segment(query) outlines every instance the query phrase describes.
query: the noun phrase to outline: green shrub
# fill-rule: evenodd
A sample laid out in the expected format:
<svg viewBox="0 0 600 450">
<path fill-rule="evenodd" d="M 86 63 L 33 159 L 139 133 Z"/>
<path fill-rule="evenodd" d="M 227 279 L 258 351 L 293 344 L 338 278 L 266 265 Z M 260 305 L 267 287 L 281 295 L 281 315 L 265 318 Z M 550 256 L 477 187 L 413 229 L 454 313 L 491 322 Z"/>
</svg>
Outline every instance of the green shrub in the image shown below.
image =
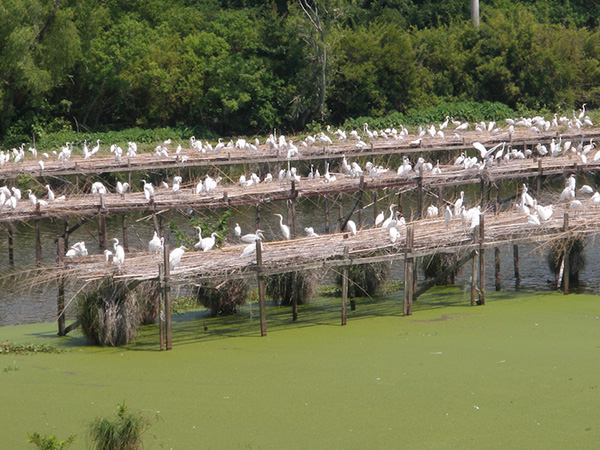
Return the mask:
<svg viewBox="0 0 600 450">
<path fill-rule="evenodd" d="M 149 426 L 149 422 L 138 413 L 128 413 L 125 404 L 120 404 L 118 408 L 116 421 L 111 421 L 105 418 L 96 418 L 90 425 L 90 436 L 96 450 L 134 450 L 142 448 L 142 436 Z"/>
<path fill-rule="evenodd" d="M 62 450 L 68 448 L 73 442 L 76 436 L 71 434 L 66 440 L 62 441 L 59 440 L 53 435 L 48 436 L 46 435 L 43 436 L 36 432 L 31 435 L 28 434 L 28 442 L 33 444 L 37 446 L 40 450 Z"/>
</svg>

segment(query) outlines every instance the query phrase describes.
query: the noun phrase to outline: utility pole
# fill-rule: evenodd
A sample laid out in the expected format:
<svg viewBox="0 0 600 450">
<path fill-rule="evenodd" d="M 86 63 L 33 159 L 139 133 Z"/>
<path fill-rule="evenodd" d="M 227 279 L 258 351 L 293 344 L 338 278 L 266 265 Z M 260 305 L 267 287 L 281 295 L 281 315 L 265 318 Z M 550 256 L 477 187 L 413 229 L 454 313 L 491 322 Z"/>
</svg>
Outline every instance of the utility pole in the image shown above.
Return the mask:
<svg viewBox="0 0 600 450">
<path fill-rule="evenodd" d="M 479 18 L 479 0 L 471 0 L 471 19 L 472 25 L 476 28 L 478 28 L 480 23 Z"/>
</svg>

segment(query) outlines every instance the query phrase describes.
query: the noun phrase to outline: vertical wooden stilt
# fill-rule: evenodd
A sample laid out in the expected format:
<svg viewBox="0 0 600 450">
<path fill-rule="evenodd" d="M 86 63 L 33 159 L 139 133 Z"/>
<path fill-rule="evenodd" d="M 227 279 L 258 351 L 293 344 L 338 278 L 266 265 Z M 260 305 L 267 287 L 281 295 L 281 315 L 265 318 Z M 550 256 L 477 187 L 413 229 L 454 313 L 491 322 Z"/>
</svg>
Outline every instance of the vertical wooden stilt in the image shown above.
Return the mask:
<svg viewBox="0 0 600 450">
<path fill-rule="evenodd" d="M 294 289 L 292 293 L 292 321 L 296 321 L 298 317 L 298 301 L 299 289 Z M 296 271 L 297 272 L 293 272 L 292 278 L 293 277 L 292 283 L 293 286 L 297 286 L 298 278 L 298 272 Z"/>
<path fill-rule="evenodd" d="M 296 202 L 297 192 L 295 182 L 295 180 L 292 180 L 291 185 L 291 191 L 293 198 L 289 201 L 291 208 L 291 237 L 296 239 L 297 235 L 297 231 L 296 208 Z"/>
<path fill-rule="evenodd" d="M 338 194 L 338 209 L 339 215 L 337 224 L 338 228 L 343 221 L 344 217 L 344 212 L 342 200 L 343 200 L 343 196 L 342 194 Z M 342 230 L 337 230 L 340 231 L 344 231 Z"/>
<path fill-rule="evenodd" d="M 441 185 L 438 189 L 438 207 L 439 215 L 442 216 L 444 215 L 445 207 L 444 208 L 443 192 L 443 188 Z"/>
<path fill-rule="evenodd" d="M 570 249 L 571 245 L 570 244 L 569 239 L 567 239 L 565 248 L 564 259 L 563 282 L 563 292 L 565 295 L 569 294 L 570 262 Z M 566 211 L 564 214 L 564 231 L 568 233 L 569 227 L 569 216 Z"/>
<path fill-rule="evenodd" d="M 414 241 L 414 227 L 411 225 L 406 228 L 406 245 L 407 249 L 405 255 L 404 285 L 403 302 L 403 312 L 404 316 L 412 315 L 413 291 L 414 287 L 413 280 L 414 258 L 408 255 L 412 252 Z"/>
<path fill-rule="evenodd" d="M 40 266 L 42 261 L 42 254 L 41 233 L 41 227 L 40 220 L 36 220 L 35 223 L 35 234 L 36 256 L 36 265 Z"/>
<path fill-rule="evenodd" d="M 358 208 L 358 228 L 360 229 L 364 227 L 363 201 L 364 189 L 365 188 L 364 177 L 362 174 L 360 177 L 359 185 L 358 202 L 357 206 Z"/>
<path fill-rule="evenodd" d="M 160 234 L 160 228 L 158 222 L 154 200 L 152 197 L 149 201 L 149 205 L 150 205 L 153 224 L 154 232 L 158 233 L 157 234 L 157 235 L 162 236 L 162 234 Z"/>
<path fill-rule="evenodd" d="M 125 252 L 129 252 L 128 243 L 127 222 L 127 217 L 126 213 L 122 213 L 122 227 L 123 247 Z"/>
<path fill-rule="evenodd" d="M 325 233 L 328 234 L 330 233 L 330 225 L 329 216 L 330 210 L 329 212 L 330 207 L 329 200 L 329 196 L 325 194 L 324 199 L 325 219 Z"/>
<path fill-rule="evenodd" d="M 64 247 L 65 249 L 69 248 L 69 231 L 68 233 L 69 227 L 68 222 L 66 219 L 64 222 L 64 229 L 63 233 L 64 239 Z"/>
<path fill-rule="evenodd" d="M 542 158 L 538 158 L 538 174 L 536 178 L 536 192 L 537 196 L 540 196 L 542 187 L 543 177 L 543 168 L 542 166 L 543 162 Z"/>
<path fill-rule="evenodd" d="M 513 245 L 513 257 L 514 273 L 517 289 L 519 285 L 521 280 L 520 276 L 519 265 L 519 254 L 518 245 L 514 244 L 516 245 Z"/>
<path fill-rule="evenodd" d="M 262 266 L 262 244 L 260 240 L 256 240 L 257 270 L 259 301 L 260 320 L 261 332 L 261 336 L 266 336 L 267 334 L 265 295 L 265 286 L 264 277 L 261 272 Z"/>
<path fill-rule="evenodd" d="M 260 229 L 260 204 L 258 203 L 256 204 L 255 213 L 255 227 L 256 229 Z"/>
<path fill-rule="evenodd" d="M 479 305 L 485 305 L 486 296 L 485 287 L 485 250 L 483 244 L 484 244 L 485 234 L 484 215 L 480 213 L 479 238 L 479 299 Z"/>
<path fill-rule="evenodd" d="M 164 247 L 163 258 L 164 272 L 164 299 L 165 321 L 165 336 L 166 350 L 172 350 L 172 335 L 171 304 L 170 279 L 170 267 L 169 263 L 170 251 L 169 245 L 165 242 Z"/>
<path fill-rule="evenodd" d="M 159 304 L 159 332 L 160 350 L 165 350 L 165 304 L 164 291 L 162 288 L 157 300 L 158 300 Z M 164 286 L 164 264 L 160 262 L 159 267 L 159 277 L 160 287 Z"/>
<path fill-rule="evenodd" d="M 372 194 L 373 202 L 373 215 L 374 223 L 376 219 L 378 214 L 378 189 L 374 189 Z"/>
<path fill-rule="evenodd" d="M 65 311 L 64 313 L 65 305 L 64 277 L 59 274 L 58 287 L 57 310 L 58 334 L 60 336 L 65 336 L 66 334 L 65 330 L 66 324 Z M 63 237 L 58 237 L 57 254 L 57 262 L 60 273 L 64 265 L 65 246 Z"/>
<path fill-rule="evenodd" d="M 397 210 L 401 218 L 403 212 L 402 209 L 402 193 L 399 189 L 398 191 Z"/>
<path fill-rule="evenodd" d="M 342 270 L 342 301 L 341 322 L 342 327 L 347 324 L 347 307 L 348 287 L 348 283 L 349 265 L 345 264 Z M 344 260 L 348 260 L 349 250 L 347 245 L 344 249 Z"/>
<path fill-rule="evenodd" d="M 418 178 L 417 176 L 417 206 L 416 204 L 417 212 L 417 219 L 421 219 L 423 218 L 422 214 L 423 210 L 423 189 L 422 176 L 420 171 Z"/>
<path fill-rule="evenodd" d="M 13 239 L 14 229 L 12 222 L 8 222 L 7 226 L 8 242 L 8 260 L 10 265 L 14 265 L 14 243 Z"/>
<path fill-rule="evenodd" d="M 500 270 L 501 266 L 500 265 L 500 251 L 499 247 L 495 247 L 494 251 L 495 261 L 495 290 L 500 292 L 501 288 L 501 279 Z"/>
<path fill-rule="evenodd" d="M 476 304 L 477 278 L 477 271 L 478 253 L 479 252 L 475 251 L 473 257 L 472 269 L 471 284 L 471 306 L 474 306 Z"/>
</svg>

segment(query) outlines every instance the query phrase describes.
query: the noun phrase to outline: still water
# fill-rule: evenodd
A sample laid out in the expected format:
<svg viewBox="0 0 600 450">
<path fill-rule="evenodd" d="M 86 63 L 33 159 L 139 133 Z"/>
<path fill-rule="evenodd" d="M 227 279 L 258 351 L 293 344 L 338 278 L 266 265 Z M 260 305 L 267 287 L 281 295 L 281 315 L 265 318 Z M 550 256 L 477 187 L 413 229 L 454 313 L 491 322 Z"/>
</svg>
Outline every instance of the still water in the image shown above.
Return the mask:
<svg viewBox="0 0 600 450">
<path fill-rule="evenodd" d="M 0 326 L 51 321 L 56 320 L 56 285 L 40 283 L 35 274 L 27 271 L 35 267 L 35 225 L 22 223 L 15 226 L 14 239 L 14 268 L 8 264 L 8 251 L 5 229 L 0 230 L 0 266 L 3 276 L 16 271 L 19 275 L 18 281 L 0 284 Z M 518 288 L 522 290 L 556 290 L 556 281 L 546 262 L 546 253 L 532 245 L 520 245 L 519 249 L 521 282 Z M 297 205 L 297 228 L 299 234 L 304 234 L 304 228 L 311 226 L 318 234 L 324 234 L 325 228 L 323 198 L 302 198 Z M 165 236 L 171 247 L 176 245 L 175 237 L 165 224 L 171 221 L 191 239 L 198 240 L 189 218 L 213 220 L 225 211 L 174 211 L 164 214 Z M 589 237 L 586 241 L 587 264 L 581 275 L 579 290 L 592 293 L 600 292 L 600 259 L 596 239 Z M 131 252 L 143 250 L 153 235 L 152 220 L 144 213 L 127 215 L 129 248 Z M 281 239 L 279 231 L 279 220 L 273 213 L 281 213 L 286 217 L 286 202 L 275 202 L 262 205 L 260 209 L 260 224 L 268 241 Z M 42 228 L 43 266 L 51 266 L 56 260 L 56 237 L 64 231 L 64 221 L 43 220 Z M 84 240 L 90 254 L 100 254 L 96 220 L 84 224 L 69 237 L 70 245 Z M 501 277 L 503 290 L 515 290 L 512 246 L 501 247 Z M 239 223 L 244 234 L 255 230 L 255 207 L 241 207 L 232 210 L 231 227 Z M 121 215 L 113 215 L 107 219 L 108 237 L 122 238 Z M 494 288 L 494 252 L 489 250 L 486 254 L 486 286 L 489 291 Z M 387 209 L 392 202 L 396 204 L 396 196 L 390 191 L 380 190 L 378 205 L 380 211 Z M 555 199 L 562 188 L 562 180 L 557 180 L 556 184 L 543 194 L 540 203 L 547 204 Z M 471 271 L 469 262 L 455 282 L 465 288 L 465 302 L 470 298 L 467 288 Z M 403 215 L 408 218 L 414 208 L 414 198 L 408 194 L 402 194 Z M 476 186 L 464 186 L 466 203 L 477 204 L 479 194 Z M 502 186 L 500 198 L 506 198 L 518 193 L 519 183 L 511 182 Z M 339 214 L 339 204 L 330 200 L 330 222 L 333 231 Z M 394 262 L 391 268 L 391 280 L 402 280 L 403 268 L 401 262 Z M 365 209 L 365 226 L 373 226 L 373 208 L 370 204 Z M 346 195 L 341 207 L 347 212 L 355 202 L 353 198 Z M 322 284 L 334 284 L 334 273 L 323 275 Z M 446 189 L 443 194 L 450 199 L 457 196 L 453 189 Z M 66 290 L 67 301 L 77 292 Z M 425 207 L 436 201 L 427 199 L 423 202 Z M 365 195 L 365 206 L 370 200 L 370 195 Z M 69 308 L 69 317 L 73 315 L 75 309 Z M 204 237 L 213 230 L 203 230 Z M 582 177 L 579 183 L 589 182 Z M 77 223 L 72 218 L 70 225 Z M 419 272 L 419 280 L 424 278 Z"/>
</svg>

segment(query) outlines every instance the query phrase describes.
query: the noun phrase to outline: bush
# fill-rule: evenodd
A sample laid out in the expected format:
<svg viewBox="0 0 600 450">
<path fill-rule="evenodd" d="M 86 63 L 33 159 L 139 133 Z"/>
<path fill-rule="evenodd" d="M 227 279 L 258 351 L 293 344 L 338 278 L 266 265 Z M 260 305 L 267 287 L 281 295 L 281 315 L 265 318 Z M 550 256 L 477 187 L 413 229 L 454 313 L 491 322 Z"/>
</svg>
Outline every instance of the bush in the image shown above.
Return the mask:
<svg viewBox="0 0 600 450">
<path fill-rule="evenodd" d="M 439 253 L 432 255 L 423 257 L 422 262 L 422 269 L 426 278 L 428 279 L 432 279 L 438 276 L 438 275 L 458 262 L 459 258 L 458 254 L 454 253 Z M 456 275 L 460 274 L 460 267 L 459 269 L 450 273 L 440 284 L 454 284 Z"/>
<path fill-rule="evenodd" d="M 249 284 L 247 280 L 241 279 L 239 280 L 228 280 L 221 283 L 216 286 L 203 285 L 198 288 L 197 295 L 198 301 L 204 306 L 210 310 L 213 317 L 220 315 L 231 315 L 237 313 L 237 307 L 245 304 L 249 288 Z"/>
<path fill-rule="evenodd" d="M 265 278 L 265 283 L 266 293 L 283 306 L 289 306 L 293 304 L 294 295 L 296 295 L 296 301 L 298 305 L 308 304 L 316 292 L 317 284 L 317 272 L 306 270 L 273 275 Z"/>
<path fill-rule="evenodd" d="M 28 435 L 28 442 L 33 444 L 37 446 L 40 450 L 62 450 L 68 448 L 73 442 L 76 436 L 71 434 L 67 439 L 63 441 L 59 441 L 54 435 L 47 436 L 45 435 L 43 436 L 36 432 L 31 435 Z"/>
<path fill-rule="evenodd" d="M 152 301 L 157 302 L 140 288 L 136 289 L 130 289 L 128 283 L 108 278 L 102 281 L 100 285 L 81 294 L 78 299 L 78 318 L 84 335 L 94 344 L 104 346 L 116 346 L 125 345 L 135 338 L 140 324 L 148 322 L 151 315 L 149 305 Z M 153 310 L 151 314 L 155 314 L 157 310 Z"/>
<path fill-rule="evenodd" d="M 138 413 L 128 413 L 125 404 L 118 405 L 117 420 L 111 421 L 104 418 L 96 418 L 90 425 L 90 436 L 94 444 L 94 448 L 98 450 L 134 450 L 143 448 L 141 438 L 143 434 L 149 426 L 149 422 Z"/>
<path fill-rule="evenodd" d="M 569 273 L 569 281 L 575 283 L 579 282 L 579 272 L 586 266 L 585 247 L 585 243 L 583 238 L 567 238 L 554 241 L 547 257 L 547 261 L 550 269 L 554 274 L 554 275 L 558 277 L 565 254 L 569 253 L 569 264 L 570 268 Z"/>
<path fill-rule="evenodd" d="M 374 263 L 350 266 L 348 275 L 349 281 L 349 297 L 353 298 L 357 296 L 371 296 L 377 294 L 387 280 L 389 275 L 389 263 L 383 262 L 378 263 Z M 337 285 L 341 287 L 342 283 L 342 276 L 340 272 L 337 277 Z"/>
</svg>

